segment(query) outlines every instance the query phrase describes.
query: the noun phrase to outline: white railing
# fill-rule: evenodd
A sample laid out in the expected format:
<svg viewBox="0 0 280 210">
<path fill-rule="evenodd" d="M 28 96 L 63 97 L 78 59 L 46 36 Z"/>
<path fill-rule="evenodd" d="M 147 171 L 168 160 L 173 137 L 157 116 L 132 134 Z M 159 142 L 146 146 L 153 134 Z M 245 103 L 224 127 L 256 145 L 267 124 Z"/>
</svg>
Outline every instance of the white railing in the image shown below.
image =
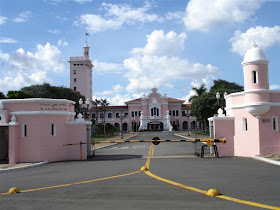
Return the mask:
<svg viewBox="0 0 280 210">
<path fill-rule="evenodd" d="M 78 57 L 70 57 L 70 61 L 84 60 L 84 57 L 80 57 L 82 56 Z"/>
</svg>

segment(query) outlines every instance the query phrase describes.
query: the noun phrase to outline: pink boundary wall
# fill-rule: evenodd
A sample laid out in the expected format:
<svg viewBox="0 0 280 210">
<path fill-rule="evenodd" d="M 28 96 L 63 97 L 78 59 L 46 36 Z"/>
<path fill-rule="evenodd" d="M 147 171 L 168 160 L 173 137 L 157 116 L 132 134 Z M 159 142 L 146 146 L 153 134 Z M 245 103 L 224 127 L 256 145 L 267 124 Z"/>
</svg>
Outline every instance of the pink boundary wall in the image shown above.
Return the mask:
<svg viewBox="0 0 280 210">
<path fill-rule="evenodd" d="M 6 126 L 9 130 L 9 163 L 13 164 L 21 162 L 35 162 L 46 161 L 51 162 L 69 160 L 80 160 L 80 145 L 62 146 L 64 144 L 78 143 L 81 141 L 85 143 L 91 139 L 87 139 L 87 126 L 91 126 L 91 122 L 82 119 L 74 120 L 74 106 L 75 102 L 62 99 L 20 99 L 10 100 L 6 99 L 4 100 L 0 100 L 0 113 L 9 113 L 1 117 L 0 126 Z M 84 143 L 82 146 L 82 158 L 83 160 L 87 158 L 87 147 Z M 23 125 L 26 125 L 27 129 L 27 136 L 23 136 Z M 55 124 L 55 134 L 52 136 L 52 124 Z"/>
</svg>

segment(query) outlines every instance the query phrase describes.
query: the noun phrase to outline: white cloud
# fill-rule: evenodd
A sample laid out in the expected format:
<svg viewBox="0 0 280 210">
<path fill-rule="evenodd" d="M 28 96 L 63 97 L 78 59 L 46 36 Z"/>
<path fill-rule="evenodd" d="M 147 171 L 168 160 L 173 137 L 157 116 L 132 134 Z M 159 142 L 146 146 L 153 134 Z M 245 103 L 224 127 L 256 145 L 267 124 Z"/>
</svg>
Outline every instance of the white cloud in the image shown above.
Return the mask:
<svg viewBox="0 0 280 210">
<path fill-rule="evenodd" d="M 68 46 L 68 42 L 65 41 L 61 39 L 59 40 L 58 41 L 57 45 L 59 46 L 63 46 L 62 47 Z"/>
<path fill-rule="evenodd" d="M 73 0 L 73 1 L 78 3 L 81 4 L 92 2 L 92 0 Z"/>
<path fill-rule="evenodd" d="M 114 86 L 113 87 L 114 92 L 118 93 L 123 91 L 125 89 L 119 84 L 118 84 Z"/>
<path fill-rule="evenodd" d="M 157 15 L 153 14 L 149 14 L 148 11 L 152 6 L 147 2 L 145 2 L 144 6 L 139 8 L 133 8 L 127 4 L 113 4 L 103 3 L 101 10 L 106 11 L 104 16 L 93 14 L 85 14 L 81 15 L 79 20 L 74 22 L 74 25 L 78 26 L 82 25 L 86 25 L 87 30 L 93 33 L 108 30 L 116 30 L 120 28 L 125 24 L 132 25 L 138 23 L 142 23 L 158 21 L 159 22 L 163 20 L 162 18 Z"/>
<path fill-rule="evenodd" d="M 280 43 L 280 26 L 268 27 L 256 26 L 258 27 L 253 27 L 248 29 L 245 33 L 241 33 L 241 31 L 239 30 L 235 31 L 234 36 L 229 40 L 232 44 L 232 51 L 237 53 L 242 56 L 244 56 L 246 52 L 250 47 L 252 41 L 255 41 L 258 46 L 263 49 L 269 48 L 270 47 L 278 43 Z"/>
<path fill-rule="evenodd" d="M 186 15 L 184 19 L 185 26 L 190 30 L 197 30 L 205 32 L 209 31 L 213 27 L 218 24 L 223 23 L 230 24 L 241 23 L 254 15 L 257 9 L 259 9 L 264 0 L 236 0 L 232 1 L 218 0 L 191 0 L 188 4 L 186 10 Z"/>
<path fill-rule="evenodd" d="M 149 35 L 147 35 L 147 43 L 145 47 L 143 48 L 134 48 L 131 53 L 142 53 L 146 55 L 155 55 L 159 56 L 166 55 L 175 56 L 179 54 L 183 49 L 184 51 L 184 42 L 187 37 L 186 33 L 182 33 L 178 35 L 173 31 L 168 32 L 165 36 L 163 30 L 155 30 Z"/>
<path fill-rule="evenodd" d="M 6 21 L 8 18 L 4 16 L 0 16 L 0 25 L 6 23 Z"/>
<path fill-rule="evenodd" d="M 33 53 L 31 52 L 26 52 L 21 48 L 17 50 L 16 51 L 11 57 L 11 64 L 16 66 L 17 67 L 22 70 L 31 71 L 50 71 L 58 73 L 58 72 L 62 72 L 66 69 L 66 65 L 65 62 L 61 61 L 61 53 L 57 47 L 47 42 L 45 46 L 43 46 L 39 44 L 37 46 L 37 51 Z"/>
<path fill-rule="evenodd" d="M 48 31 L 49 33 L 58 34 L 60 33 L 60 31 L 56 29 L 48 29 Z"/>
<path fill-rule="evenodd" d="M 185 13 L 186 12 L 176 11 L 174 12 L 168 12 L 165 16 L 166 19 L 168 20 L 179 19 L 180 20 L 184 17 Z"/>
<path fill-rule="evenodd" d="M 10 58 L 9 54 L 3 53 L 2 53 L 0 49 L 0 60 L 8 62 Z"/>
<path fill-rule="evenodd" d="M 105 96 L 112 95 L 115 93 L 112 91 L 104 90 L 106 91 L 99 92 L 95 92 L 96 96 L 97 95 Z"/>
<path fill-rule="evenodd" d="M 17 43 L 17 41 L 11 38 L 5 37 L 0 37 L 0 43 Z"/>
<path fill-rule="evenodd" d="M 125 89 L 129 92 L 133 92 L 144 91 L 150 89 L 155 85 L 159 87 L 166 87 L 168 88 L 173 86 L 173 83 L 179 80 L 209 80 L 207 79 L 213 80 L 217 74 L 219 72 L 217 68 L 209 64 L 205 65 L 198 63 L 190 63 L 185 59 L 181 59 L 178 57 L 157 56 L 145 55 L 144 56 L 140 56 L 128 58 L 124 62 L 125 67 L 129 69 L 129 72 L 125 75 L 130 83 Z"/>
<path fill-rule="evenodd" d="M 122 94 L 116 94 L 111 97 L 106 96 L 108 95 L 95 95 L 91 98 L 94 100 L 96 99 L 100 99 L 102 98 L 103 100 L 105 97 L 110 104 L 111 105 L 125 105 L 124 102 L 134 99 L 134 98 L 130 97 L 132 96 L 128 94 L 120 95 Z"/>
<path fill-rule="evenodd" d="M 47 72 L 43 71 L 36 72 L 29 75 L 24 72 L 21 70 L 20 70 L 14 75 L 15 74 L 10 74 L 2 78 L 4 79 L 1 79 L 0 77 L 0 90 L 4 92 L 8 91 L 9 90 L 17 90 L 25 86 L 28 86 L 36 84 L 41 84 L 45 82 L 51 83 L 53 81 L 47 76 Z"/>
<path fill-rule="evenodd" d="M 97 59 L 96 58 L 93 62 L 95 68 L 93 69 L 97 72 L 112 72 L 119 73 L 123 72 L 125 68 L 124 67 L 122 64 L 113 63 L 105 62 L 101 62 Z"/>
<path fill-rule="evenodd" d="M 198 63 L 192 63 L 185 59 L 180 58 L 177 56 L 184 48 L 184 41 L 186 38 L 186 34 L 182 33 L 178 35 L 172 31 L 164 35 L 164 32 L 161 30 L 152 32 L 151 35 L 147 36 L 147 45 L 143 48 L 134 48 L 132 51 L 133 53 L 131 57 L 124 60 L 124 66 L 129 70 L 125 75 L 129 82 L 126 88 L 127 92 L 134 93 L 149 90 L 155 86 L 159 87 L 174 88 L 174 83 L 185 80 L 187 84 L 189 80 L 203 82 L 207 80 L 213 80 L 219 71 L 216 67 L 209 64 L 205 65 Z"/>
<path fill-rule="evenodd" d="M 269 87 L 269 89 L 273 90 L 280 89 L 280 85 L 275 84 L 271 84 Z"/>
<path fill-rule="evenodd" d="M 31 12 L 30 11 L 27 11 L 20 13 L 18 17 L 12 19 L 13 22 L 19 23 L 26 22 L 31 16 Z"/>
</svg>

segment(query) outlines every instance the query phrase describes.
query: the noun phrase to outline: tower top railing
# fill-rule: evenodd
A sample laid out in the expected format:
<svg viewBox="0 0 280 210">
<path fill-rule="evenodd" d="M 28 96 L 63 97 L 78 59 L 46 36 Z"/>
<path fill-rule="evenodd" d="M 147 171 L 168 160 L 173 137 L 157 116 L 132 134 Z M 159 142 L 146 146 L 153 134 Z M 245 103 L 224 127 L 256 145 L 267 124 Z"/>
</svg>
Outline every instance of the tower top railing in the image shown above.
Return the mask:
<svg viewBox="0 0 280 210">
<path fill-rule="evenodd" d="M 70 57 L 70 61 L 73 61 L 84 60 L 84 57 L 82 56 L 78 56 L 80 57 Z"/>
</svg>

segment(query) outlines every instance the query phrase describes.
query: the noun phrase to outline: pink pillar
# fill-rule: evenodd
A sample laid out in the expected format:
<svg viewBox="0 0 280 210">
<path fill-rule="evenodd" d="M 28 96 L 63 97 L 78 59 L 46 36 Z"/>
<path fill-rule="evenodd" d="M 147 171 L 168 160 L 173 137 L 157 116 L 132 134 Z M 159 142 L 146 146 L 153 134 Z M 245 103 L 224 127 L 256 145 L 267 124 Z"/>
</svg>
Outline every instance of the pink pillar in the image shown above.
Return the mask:
<svg viewBox="0 0 280 210">
<path fill-rule="evenodd" d="M 9 128 L 9 164 L 16 164 L 18 160 L 18 133 L 19 125 L 15 124 L 11 125 L 10 123 Z"/>
</svg>

